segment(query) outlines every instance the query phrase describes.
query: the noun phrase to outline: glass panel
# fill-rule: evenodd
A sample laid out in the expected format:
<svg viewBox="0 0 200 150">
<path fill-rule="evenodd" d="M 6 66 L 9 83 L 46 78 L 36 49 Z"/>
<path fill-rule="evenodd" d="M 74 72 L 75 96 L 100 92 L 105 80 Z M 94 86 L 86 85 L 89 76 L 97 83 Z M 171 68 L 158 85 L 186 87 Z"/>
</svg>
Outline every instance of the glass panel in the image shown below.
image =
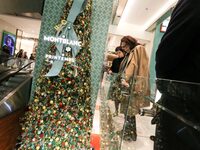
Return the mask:
<svg viewBox="0 0 200 150">
<path fill-rule="evenodd" d="M 33 70 L 35 65 L 35 61 L 33 60 L 26 59 L 20 58 L 14 58 L 10 57 L 12 58 L 6 59 L 6 60 L 1 62 L 0 65 L 0 72 L 5 71 L 9 69 L 9 70 L 12 69 L 19 69 L 25 67 L 23 70 L 25 70 L 30 69 L 28 70 Z M 31 63 L 31 65 L 27 65 L 30 63 Z"/>
<path fill-rule="evenodd" d="M 154 145 L 157 149 L 163 147 L 167 149 L 200 149 L 200 114 L 199 110 L 200 84 L 196 83 L 162 79 L 151 79 L 144 77 L 136 77 L 129 83 L 127 83 L 117 77 L 117 75 L 111 75 L 107 73 L 104 73 L 104 78 L 101 90 L 101 94 L 103 94 L 102 100 L 101 117 L 102 145 L 102 149 L 117 150 L 132 150 L 136 149 L 153 150 Z"/>
<path fill-rule="evenodd" d="M 29 76 L 30 76 L 34 68 L 34 64 L 35 62 L 31 60 L 18 58 L 9 58 L 8 60 L 1 63 L 0 66 L 0 91 L 1 95 L 0 96 L 0 100 L 2 99 L 18 86 Z"/>
</svg>

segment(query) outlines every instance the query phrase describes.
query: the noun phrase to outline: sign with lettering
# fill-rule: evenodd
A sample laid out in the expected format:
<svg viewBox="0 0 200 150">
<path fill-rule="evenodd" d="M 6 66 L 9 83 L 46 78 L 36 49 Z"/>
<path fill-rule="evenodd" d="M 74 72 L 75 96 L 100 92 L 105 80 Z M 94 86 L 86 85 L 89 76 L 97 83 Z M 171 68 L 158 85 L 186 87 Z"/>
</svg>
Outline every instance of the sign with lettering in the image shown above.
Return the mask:
<svg viewBox="0 0 200 150">
<path fill-rule="evenodd" d="M 48 73 L 45 76 L 49 77 L 56 76 L 59 74 L 63 66 L 63 60 L 71 60 L 68 58 L 63 57 L 65 51 L 69 51 L 71 50 L 73 62 L 73 65 L 76 66 L 76 63 L 75 58 L 80 49 L 81 45 L 81 42 L 79 41 L 77 36 L 74 30 L 73 25 L 76 18 L 81 12 L 84 8 L 86 4 L 86 1 L 82 0 L 75 0 L 70 10 L 68 15 L 67 20 L 62 20 L 60 24 L 55 26 L 54 28 L 57 30 L 56 36 L 44 36 L 44 41 L 54 42 L 56 46 L 56 53 L 55 57 L 51 56 L 51 58 L 55 58 L 50 60 L 53 60 L 52 66 Z M 77 75 L 77 71 L 75 68 L 75 75 Z"/>
</svg>

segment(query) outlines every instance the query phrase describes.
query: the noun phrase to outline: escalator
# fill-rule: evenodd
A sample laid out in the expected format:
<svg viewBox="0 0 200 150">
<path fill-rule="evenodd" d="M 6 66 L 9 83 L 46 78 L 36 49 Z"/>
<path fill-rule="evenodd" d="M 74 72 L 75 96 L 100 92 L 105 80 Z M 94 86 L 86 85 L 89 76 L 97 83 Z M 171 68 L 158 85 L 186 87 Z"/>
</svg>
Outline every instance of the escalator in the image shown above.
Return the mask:
<svg viewBox="0 0 200 150">
<path fill-rule="evenodd" d="M 33 68 L 31 67 L 34 62 L 29 60 L 21 59 L 15 59 L 13 58 L 4 63 L 0 63 L 0 128 L 0 149 L 7 150 L 13 149 L 16 142 L 17 136 L 19 136 L 21 128 L 20 127 L 19 122 L 19 118 L 24 115 L 24 111 L 29 101 L 30 97 L 31 86 L 32 80 L 32 74 Z"/>
</svg>

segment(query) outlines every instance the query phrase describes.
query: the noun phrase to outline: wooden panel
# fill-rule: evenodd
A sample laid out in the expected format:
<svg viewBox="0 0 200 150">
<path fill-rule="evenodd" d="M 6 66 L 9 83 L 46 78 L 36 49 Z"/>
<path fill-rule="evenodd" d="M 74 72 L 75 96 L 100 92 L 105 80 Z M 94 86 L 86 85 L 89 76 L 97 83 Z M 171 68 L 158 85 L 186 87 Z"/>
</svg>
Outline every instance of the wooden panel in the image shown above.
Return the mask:
<svg viewBox="0 0 200 150">
<path fill-rule="evenodd" d="M 20 135 L 21 129 L 19 122 L 19 117 L 20 117 L 24 114 L 24 110 L 19 110 L 3 118 L 0 118 L 0 150 L 13 150 L 15 146 L 17 137 Z"/>
</svg>

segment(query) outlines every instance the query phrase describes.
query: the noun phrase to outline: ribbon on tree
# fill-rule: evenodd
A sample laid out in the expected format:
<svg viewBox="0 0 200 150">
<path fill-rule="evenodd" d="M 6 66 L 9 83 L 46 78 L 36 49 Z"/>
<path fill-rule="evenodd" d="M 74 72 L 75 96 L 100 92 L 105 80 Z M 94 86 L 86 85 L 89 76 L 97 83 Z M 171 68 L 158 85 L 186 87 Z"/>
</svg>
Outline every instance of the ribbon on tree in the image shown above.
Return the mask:
<svg viewBox="0 0 200 150">
<path fill-rule="evenodd" d="M 58 30 L 56 34 L 56 38 L 64 38 L 68 40 L 69 41 L 78 41 L 78 38 L 74 30 L 73 25 L 74 22 L 77 17 L 82 11 L 85 8 L 87 0 L 74 0 L 72 7 L 70 10 L 69 15 L 68 15 L 66 24 L 62 25 Z M 75 58 L 80 49 L 80 46 L 76 44 L 71 44 L 71 45 L 57 42 L 56 45 L 55 43 L 57 49 L 56 52 L 56 56 L 62 56 L 63 51 L 68 51 L 69 48 L 72 52 L 72 58 L 74 58 L 74 64 L 76 67 L 76 63 Z M 64 63 L 63 61 L 55 60 L 54 61 L 51 68 L 47 74 L 44 76 L 50 77 L 57 76 L 60 72 L 62 68 Z"/>
</svg>

